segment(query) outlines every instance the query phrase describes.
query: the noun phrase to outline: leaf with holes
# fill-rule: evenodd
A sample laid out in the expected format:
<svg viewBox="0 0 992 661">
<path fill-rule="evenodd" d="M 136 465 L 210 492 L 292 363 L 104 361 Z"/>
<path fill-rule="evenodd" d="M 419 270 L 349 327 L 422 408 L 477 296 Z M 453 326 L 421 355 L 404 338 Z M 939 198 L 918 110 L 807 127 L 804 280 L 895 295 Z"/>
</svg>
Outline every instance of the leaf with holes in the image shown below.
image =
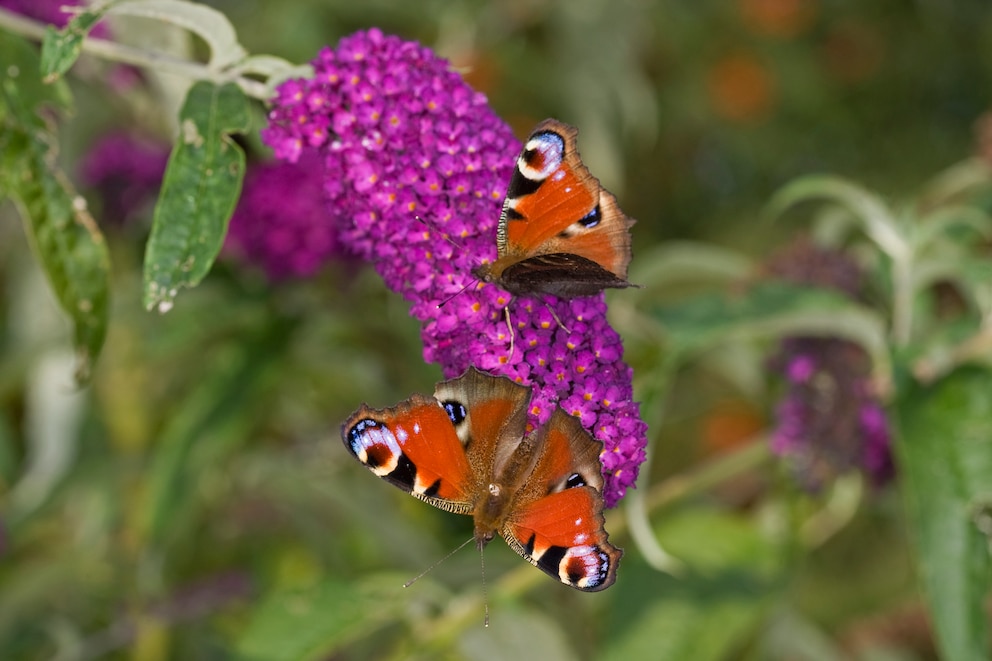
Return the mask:
<svg viewBox="0 0 992 661">
<path fill-rule="evenodd" d="M 109 301 L 109 254 L 103 237 L 81 198 L 58 167 L 55 135 L 37 113 L 41 106 L 59 105 L 66 97 L 64 90 L 45 92 L 37 83 L 38 60 L 33 50 L 22 41 L 0 35 L 0 56 L 7 65 L 0 72 L 0 142 L 2 148 L 0 186 L 13 201 L 25 222 L 26 232 L 59 303 L 74 325 L 74 341 L 78 359 L 76 380 L 85 381 L 102 347 L 106 333 Z"/>
<path fill-rule="evenodd" d="M 246 131 L 249 125 L 248 103 L 241 90 L 233 83 L 220 86 L 201 81 L 190 89 L 180 115 L 180 134 L 171 154 L 154 216 L 153 226 L 146 250 L 144 270 L 144 305 L 149 309 L 157 307 L 161 313 L 170 309 L 180 287 L 194 287 L 208 273 L 222 246 L 228 222 L 234 211 L 245 169 L 245 156 L 229 134 Z"/>
</svg>

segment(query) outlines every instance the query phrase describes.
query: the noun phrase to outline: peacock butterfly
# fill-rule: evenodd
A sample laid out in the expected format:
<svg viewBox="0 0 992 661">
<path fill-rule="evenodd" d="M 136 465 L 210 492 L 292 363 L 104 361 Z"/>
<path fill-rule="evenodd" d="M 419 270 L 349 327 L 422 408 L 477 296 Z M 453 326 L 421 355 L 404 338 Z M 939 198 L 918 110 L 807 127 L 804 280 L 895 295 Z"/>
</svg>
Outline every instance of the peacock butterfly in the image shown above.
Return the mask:
<svg viewBox="0 0 992 661">
<path fill-rule="evenodd" d="M 607 288 L 623 288 L 635 286 L 627 281 L 627 270 L 631 257 L 629 228 L 635 223 L 621 211 L 615 198 L 583 165 L 576 147 L 577 129 L 553 119 L 546 119 L 533 130 L 516 161 L 497 227 L 497 261 L 478 266 L 472 274 L 484 282 L 494 283 L 514 295 L 550 294 L 564 299 L 593 295 Z"/>
<path fill-rule="evenodd" d="M 474 516 L 474 537 L 480 550 L 499 533 L 516 553 L 561 582 L 583 591 L 599 591 L 613 584 L 622 551 L 610 543 L 604 527 L 600 454 L 602 447 L 577 420 L 558 407 L 545 425 L 526 435 L 531 388 L 469 368 L 462 376 L 438 383 L 433 398 L 418 394 L 392 408 L 373 409 L 363 404 L 342 426 L 342 439 L 346 448 L 373 473 L 418 498 L 444 510 Z"/>
</svg>

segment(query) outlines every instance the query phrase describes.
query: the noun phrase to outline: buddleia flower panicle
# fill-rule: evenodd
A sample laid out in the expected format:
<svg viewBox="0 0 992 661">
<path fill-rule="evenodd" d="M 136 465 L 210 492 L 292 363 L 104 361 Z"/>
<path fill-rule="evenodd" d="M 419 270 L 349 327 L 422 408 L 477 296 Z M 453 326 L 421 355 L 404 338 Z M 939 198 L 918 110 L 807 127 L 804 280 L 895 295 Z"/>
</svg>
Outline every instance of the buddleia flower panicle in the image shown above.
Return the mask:
<svg viewBox="0 0 992 661">
<path fill-rule="evenodd" d="M 341 241 L 348 251 L 373 264 L 388 286 L 411 302 L 411 314 L 421 322 L 425 361 L 440 363 L 447 378 L 459 375 L 470 365 L 533 386 L 532 423 L 544 423 L 558 401 L 604 443 L 605 501 L 612 507 L 633 483 L 645 454 L 646 428 L 632 399 L 631 369 L 623 363 L 620 339 L 606 321 L 604 295 L 549 303 L 568 332 L 559 325 L 541 300 L 513 297 L 493 285 L 473 282 L 472 268 L 496 258 L 495 229 L 506 189 L 520 145 L 507 125 L 490 109 L 483 95 L 472 90 L 448 64 L 425 47 L 372 29 L 342 39 L 336 49 L 325 48 L 313 62 L 314 77 L 287 81 L 278 88 L 263 137 L 279 158 L 293 163 L 316 153 L 322 161 L 327 221 L 339 228 Z M 504 318 L 504 308 L 509 308 L 514 348 Z"/>
<path fill-rule="evenodd" d="M 872 387 L 870 357 L 861 347 L 847 340 L 810 336 L 785 338 L 772 362 L 773 368 L 786 379 L 786 391 L 777 408 L 777 425 L 772 438 L 772 450 L 787 459 L 798 480 L 808 491 L 818 491 L 839 475 L 853 469 L 863 470 L 875 485 L 882 485 L 893 476 L 891 441 L 886 414 Z M 843 253 L 816 246 L 807 240 L 801 240 L 769 262 L 769 273 L 787 281 L 836 289 L 856 299 L 862 290 L 862 275 L 856 263 Z"/>
</svg>

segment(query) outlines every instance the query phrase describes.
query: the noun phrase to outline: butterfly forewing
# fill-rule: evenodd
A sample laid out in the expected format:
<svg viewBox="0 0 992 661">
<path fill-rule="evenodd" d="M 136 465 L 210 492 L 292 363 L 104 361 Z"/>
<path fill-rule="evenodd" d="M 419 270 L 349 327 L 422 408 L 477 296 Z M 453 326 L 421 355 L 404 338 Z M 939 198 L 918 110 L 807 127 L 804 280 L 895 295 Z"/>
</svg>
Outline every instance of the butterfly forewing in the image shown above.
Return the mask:
<svg viewBox="0 0 992 661">
<path fill-rule="evenodd" d="M 394 408 L 373 409 L 363 405 L 342 426 L 342 438 L 346 448 L 375 474 L 411 494 L 446 510 L 464 513 L 471 512 L 472 474 L 465 452 L 447 412 L 435 399 L 416 395 Z"/>
<path fill-rule="evenodd" d="M 464 411 L 464 420 L 455 424 L 467 455 L 469 463 L 478 484 L 483 487 L 491 478 L 496 466 L 501 466 L 523 438 L 527 422 L 526 410 L 531 390 L 504 378 L 496 378 L 471 368 L 460 377 L 437 384 L 434 397 L 445 406 Z"/>
<path fill-rule="evenodd" d="M 594 295 L 607 288 L 635 287 L 626 280 L 631 254 L 629 227 L 635 222 L 623 214 L 615 199 L 583 165 L 576 146 L 577 129 L 549 118 L 535 128 L 517 159 L 497 227 L 497 261 L 474 268 L 473 274 L 482 281 L 495 283 L 513 295 L 532 295 L 549 294 L 564 298 Z M 549 256 L 557 258 L 552 269 L 542 259 Z"/>
</svg>

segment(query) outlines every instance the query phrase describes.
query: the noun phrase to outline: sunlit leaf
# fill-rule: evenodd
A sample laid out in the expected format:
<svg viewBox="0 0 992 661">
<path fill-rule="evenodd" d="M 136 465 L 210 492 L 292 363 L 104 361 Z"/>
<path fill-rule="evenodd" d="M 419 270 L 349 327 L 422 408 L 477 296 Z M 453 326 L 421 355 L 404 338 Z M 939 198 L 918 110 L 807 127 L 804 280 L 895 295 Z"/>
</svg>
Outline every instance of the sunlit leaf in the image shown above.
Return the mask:
<svg viewBox="0 0 992 661">
<path fill-rule="evenodd" d="M 162 313 L 171 308 L 180 287 L 195 287 L 209 271 L 222 246 L 228 223 L 237 202 L 245 167 L 244 152 L 230 139 L 230 134 L 247 130 L 249 123 L 247 98 L 235 84 L 217 85 L 200 81 L 190 89 L 180 117 L 180 133 L 171 155 L 154 215 L 153 228 L 146 250 L 144 270 L 144 305 L 149 309 L 157 306 Z"/>
<path fill-rule="evenodd" d="M 914 387 L 901 399 L 898 407 L 900 436 L 896 444 L 904 492 L 918 558 L 919 568 L 943 658 L 966 661 L 988 659 L 989 629 L 985 604 L 992 586 L 989 530 L 982 528 L 992 505 L 992 492 L 989 487 L 992 468 L 992 375 L 988 370 L 966 369 L 952 374 L 930 388 Z"/>
</svg>

